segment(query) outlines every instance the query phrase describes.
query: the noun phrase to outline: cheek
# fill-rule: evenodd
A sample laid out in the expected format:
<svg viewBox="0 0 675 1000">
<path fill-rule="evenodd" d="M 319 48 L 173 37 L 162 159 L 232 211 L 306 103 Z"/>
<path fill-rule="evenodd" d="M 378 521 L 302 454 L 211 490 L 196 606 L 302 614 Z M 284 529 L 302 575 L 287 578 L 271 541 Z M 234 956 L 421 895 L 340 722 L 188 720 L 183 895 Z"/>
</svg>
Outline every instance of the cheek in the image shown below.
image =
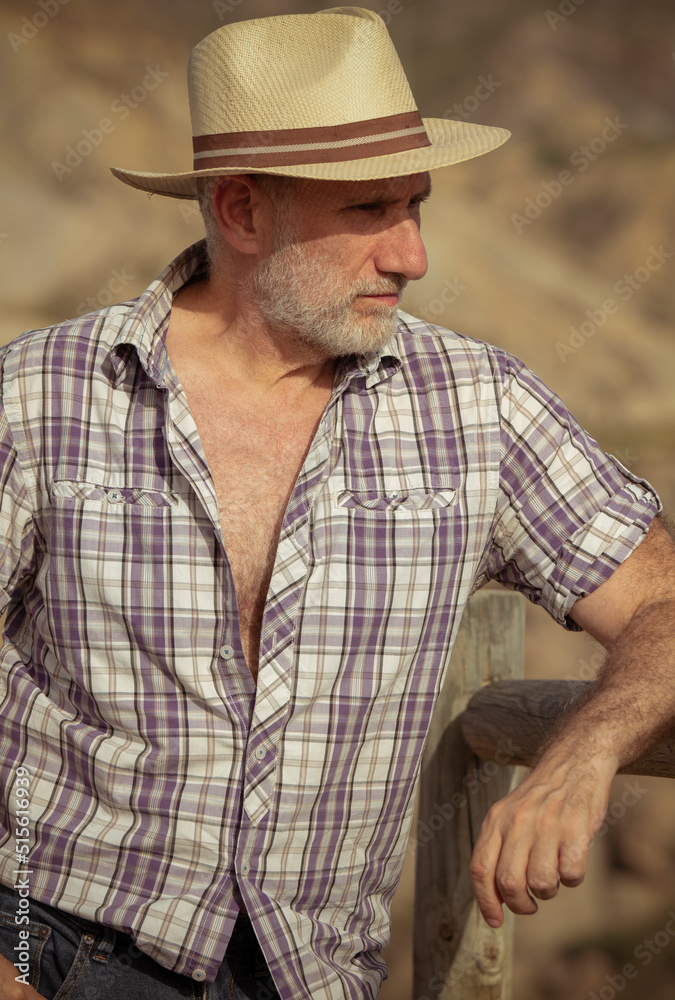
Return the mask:
<svg viewBox="0 0 675 1000">
<path fill-rule="evenodd" d="M 315 258 L 327 276 L 329 275 L 338 285 L 348 287 L 367 274 L 370 263 L 370 256 L 365 247 L 356 245 L 352 238 L 346 239 L 332 239 L 328 244 L 325 240 Z"/>
</svg>

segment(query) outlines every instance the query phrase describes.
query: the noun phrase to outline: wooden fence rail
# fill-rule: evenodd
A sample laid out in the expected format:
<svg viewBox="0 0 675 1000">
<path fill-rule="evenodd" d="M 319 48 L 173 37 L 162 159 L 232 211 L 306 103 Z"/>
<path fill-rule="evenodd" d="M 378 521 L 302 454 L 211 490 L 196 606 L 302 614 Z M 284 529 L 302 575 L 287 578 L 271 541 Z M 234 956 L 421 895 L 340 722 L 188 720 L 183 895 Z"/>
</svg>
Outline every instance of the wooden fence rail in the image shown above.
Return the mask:
<svg viewBox="0 0 675 1000">
<path fill-rule="evenodd" d="M 508 910 L 503 927 L 492 931 L 481 919 L 474 900 L 469 875 L 470 858 L 483 818 L 492 804 L 506 794 L 513 785 L 515 765 L 532 765 L 542 745 L 551 735 L 559 718 L 590 688 L 584 681 L 523 681 L 524 601 L 518 594 L 488 590 L 474 596 L 465 611 L 446 678 L 436 706 L 422 766 L 416 839 L 416 872 L 413 1000 L 511 1000 L 512 920 Z M 625 773 L 675 777 L 675 730 L 649 752 L 621 770 Z"/>
<path fill-rule="evenodd" d="M 461 725 L 463 737 L 474 753 L 484 760 L 501 760 L 504 746 L 508 745 L 512 752 L 510 764 L 531 766 L 535 763 L 538 752 L 550 735 L 558 719 L 579 701 L 591 685 L 583 681 L 521 680 L 497 682 L 476 692 L 469 702 L 462 716 Z M 620 769 L 621 773 L 675 778 L 675 731 L 666 737 L 648 752 Z"/>
</svg>

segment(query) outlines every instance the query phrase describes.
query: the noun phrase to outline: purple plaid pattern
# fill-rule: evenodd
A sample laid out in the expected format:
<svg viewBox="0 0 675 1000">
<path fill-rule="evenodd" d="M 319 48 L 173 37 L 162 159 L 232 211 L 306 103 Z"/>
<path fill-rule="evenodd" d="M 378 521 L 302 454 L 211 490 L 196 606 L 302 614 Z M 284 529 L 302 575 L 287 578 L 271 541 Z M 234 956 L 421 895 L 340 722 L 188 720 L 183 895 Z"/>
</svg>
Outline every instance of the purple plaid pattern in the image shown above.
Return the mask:
<svg viewBox="0 0 675 1000">
<path fill-rule="evenodd" d="M 22 336 L 2 350 L 3 408 L 0 412 L 0 522 L 6 541 L 0 560 L 0 606 L 8 610 L 1 659 L 0 881 L 15 882 L 13 773 L 18 762 L 30 768 L 31 892 L 45 903 L 126 932 L 155 960 L 186 975 L 214 979 L 243 899 L 283 999 L 335 1000 L 376 997 L 386 970 L 379 954 L 389 934 L 389 907 L 403 863 L 424 740 L 463 608 L 472 592 L 493 578 L 539 602 L 565 627 L 574 600 L 599 586 L 642 539 L 660 504 L 651 488 L 604 455 L 551 392 L 517 360 L 497 348 L 441 330 L 401 313 L 397 336 L 379 355 L 345 360 L 286 511 L 264 616 L 257 687 L 243 660 L 233 582 L 223 545 L 216 498 L 193 419 L 164 347 L 172 292 L 205 267 L 203 243 L 183 252 L 139 299 Z"/>
</svg>

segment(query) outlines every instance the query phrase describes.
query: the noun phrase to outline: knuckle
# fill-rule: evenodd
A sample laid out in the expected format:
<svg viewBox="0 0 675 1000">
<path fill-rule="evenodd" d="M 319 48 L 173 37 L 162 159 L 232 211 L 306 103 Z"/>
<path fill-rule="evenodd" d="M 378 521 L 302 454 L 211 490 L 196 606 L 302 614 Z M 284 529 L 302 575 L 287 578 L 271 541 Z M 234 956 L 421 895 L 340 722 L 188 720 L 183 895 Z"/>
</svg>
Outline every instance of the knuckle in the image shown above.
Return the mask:
<svg viewBox="0 0 675 1000">
<path fill-rule="evenodd" d="M 470 873 L 473 880 L 480 882 L 484 882 L 489 878 L 491 873 L 489 868 L 483 861 L 477 860 L 479 861 L 473 861 L 470 866 Z"/>
<path fill-rule="evenodd" d="M 520 881 L 513 873 L 505 873 L 497 878 L 497 883 L 500 893 L 504 896 L 511 897 L 515 895 L 519 892 L 521 885 Z"/>
<path fill-rule="evenodd" d="M 483 822 L 483 827 L 488 830 L 492 830 L 498 826 L 499 816 L 499 810 L 498 808 L 499 802 L 491 807 L 485 815 Z"/>
<path fill-rule="evenodd" d="M 528 877 L 528 886 L 532 891 L 542 893 L 549 892 L 557 887 L 557 874 L 554 880 L 549 876 L 540 876 Z"/>
<path fill-rule="evenodd" d="M 528 886 L 531 892 L 535 897 L 546 900 L 552 898 L 558 893 L 557 877 L 554 884 L 540 880 L 528 881 Z"/>
</svg>

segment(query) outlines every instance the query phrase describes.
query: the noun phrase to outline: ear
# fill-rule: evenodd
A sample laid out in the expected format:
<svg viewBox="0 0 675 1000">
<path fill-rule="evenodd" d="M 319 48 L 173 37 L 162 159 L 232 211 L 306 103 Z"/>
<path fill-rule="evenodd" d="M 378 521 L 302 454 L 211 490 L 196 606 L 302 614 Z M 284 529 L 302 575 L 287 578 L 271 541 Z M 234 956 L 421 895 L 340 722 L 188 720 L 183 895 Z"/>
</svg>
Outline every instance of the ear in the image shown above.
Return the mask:
<svg viewBox="0 0 675 1000">
<path fill-rule="evenodd" d="M 213 188 L 212 201 L 215 216 L 224 239 L 240 252 L 247 254 L 258 254 L 263 248 L 262 232 L 264 228 L 266 200 L 258 186 L 248 175 L 237 175 L 221 178 Z"/>
</svg>

